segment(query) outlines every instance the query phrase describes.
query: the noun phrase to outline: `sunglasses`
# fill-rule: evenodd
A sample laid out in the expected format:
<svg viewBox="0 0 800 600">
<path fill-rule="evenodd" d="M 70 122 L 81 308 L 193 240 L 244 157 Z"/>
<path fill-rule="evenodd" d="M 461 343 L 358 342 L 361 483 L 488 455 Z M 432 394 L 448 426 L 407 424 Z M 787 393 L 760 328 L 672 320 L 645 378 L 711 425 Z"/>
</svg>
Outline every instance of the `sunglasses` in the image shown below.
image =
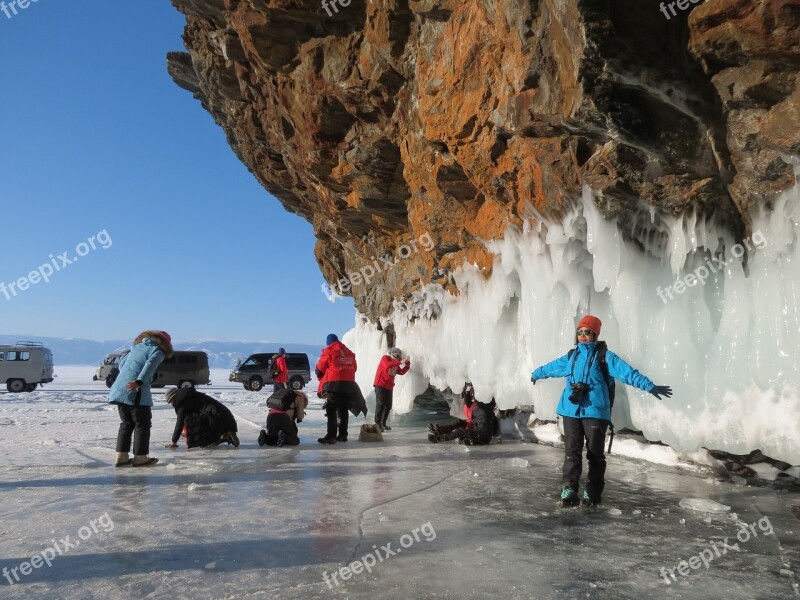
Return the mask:
<svg viewBox="0 0 800 600">
<path fill-rule="evenodd" d="M 582 335 L 591 336 L 595 335 L 593 331 L 586 329 L 580 329 L 576 330 L 576 335 Z"/>
</svg>

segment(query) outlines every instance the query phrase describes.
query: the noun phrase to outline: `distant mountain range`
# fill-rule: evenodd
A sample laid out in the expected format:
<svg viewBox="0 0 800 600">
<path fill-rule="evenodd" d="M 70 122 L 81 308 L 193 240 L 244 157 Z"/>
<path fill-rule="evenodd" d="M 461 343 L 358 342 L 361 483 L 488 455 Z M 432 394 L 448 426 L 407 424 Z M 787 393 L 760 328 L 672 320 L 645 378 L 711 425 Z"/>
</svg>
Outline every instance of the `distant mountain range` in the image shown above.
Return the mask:
<svg viewBox="0 0 800 600">
<path fill-rule="evenodd" d="M 71 338 L 58 338 L 18 335 L 0 335 L 0 344 L 14 344 L 20 340 L 40 342 L 53 352 L 55 365 L 99 365 L 107 354 L 131 347 L 132 340 L 94 340 Z M 210 367 L 228 369 L 234 366 L 238 360 L 247 358 L 250 354 L 264 352 L 276 352 L 279 347 L 284 347 L 287 352 L 303 352 L 309 355 L 309 360 L 313 368 L 322 350 L 322 346 L 278 342 L 274 343 L 211 340 L 184 343 L 176 342 L 174 346 L 176 350 L 193 350 L 204 351 L 208 354 Z"/>
</svg>

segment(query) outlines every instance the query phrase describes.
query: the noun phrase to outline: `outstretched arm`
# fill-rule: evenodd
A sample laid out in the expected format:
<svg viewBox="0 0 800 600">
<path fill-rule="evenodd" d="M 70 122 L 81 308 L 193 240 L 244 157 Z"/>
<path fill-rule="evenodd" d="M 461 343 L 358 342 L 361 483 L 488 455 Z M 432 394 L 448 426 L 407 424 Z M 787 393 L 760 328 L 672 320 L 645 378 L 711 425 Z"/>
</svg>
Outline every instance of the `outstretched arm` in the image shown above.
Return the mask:
<svg viewBox="0 0 800 600">
<path fill-rule="evenodd" d="M 609 374 L 613 377 L 627 384 L 647 392 L 652 392 L 656 386 L 651 380 L 632 367 L 611 351 L 607 351 L 606 356 L 606 361 L 608 366 Z"/>
<path fill-rule="evenodd" d="M 531 381 L 535 384 L 536 380 L 556 377 L 566 377 L 569 373 L 569 362 L 568 355 L 565 355 L 535 369 L 531 376 Z"/>
</svg>

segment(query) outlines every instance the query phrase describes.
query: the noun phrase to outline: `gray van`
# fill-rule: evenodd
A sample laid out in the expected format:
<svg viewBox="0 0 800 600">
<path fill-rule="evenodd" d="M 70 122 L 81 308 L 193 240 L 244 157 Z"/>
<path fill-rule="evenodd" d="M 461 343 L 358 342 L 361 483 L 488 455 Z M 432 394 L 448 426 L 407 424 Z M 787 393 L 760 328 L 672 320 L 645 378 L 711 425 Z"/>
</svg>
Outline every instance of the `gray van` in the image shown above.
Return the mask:
<svg viewBox="0 0 800 600">
<path fill-rule="evenodd" d="M 124 350 L 122 351 L 114 352 L 107 355 L 104 359 L 102 364 L 97 368 L 96 372 L 93 376 L 93 381 L 105 381 L 108 387 L 110 388 L 119 371 L 118 372 L 119 363 L 124 356 L 128 354 L 129 350 Z M 114 377 L 109 384 L 108 377 L 116 370 Z"/>
<path fill-rule="evenodd" d="M 53 353 L 39 342 L 18 341 L 15 345 L 0 345 L 0 380 L 5 382 L 8 391 L 14 393 L 34 391 L 38 385 L 52 382 L 54 378 L 53 371 Z"/>
<path fill-rule="evenodd" d="M 273 382 L 269 374 L 269 365 L 277 353 L 258 353 L 250 356 L 243 362 L 238 363 L 236 368 L 229 373 L 229 381 L 242 383 L 245 389 L 256 392 L 262 389 L 265 384 L 272 384 Z M 286 353 L 285 357 L 288 371 L 288 385 L 295 390 L 302 390 L 311 379 L 308 355 L 304 353 Z"/>
<path fill-rule="evenodd" d="M 183 388 L 190 388 L 199 385 L 211 385 L 208 356 L 205 352 L 195 351 L 175 351 L 172 357 L 165 359 L 158 368 L 151 385 L 156 388 L 173 385 Z M 111 387 L 119 374 L 119 369 L 117 364 L 105 379 L 107 387 Z"/>
</svg>

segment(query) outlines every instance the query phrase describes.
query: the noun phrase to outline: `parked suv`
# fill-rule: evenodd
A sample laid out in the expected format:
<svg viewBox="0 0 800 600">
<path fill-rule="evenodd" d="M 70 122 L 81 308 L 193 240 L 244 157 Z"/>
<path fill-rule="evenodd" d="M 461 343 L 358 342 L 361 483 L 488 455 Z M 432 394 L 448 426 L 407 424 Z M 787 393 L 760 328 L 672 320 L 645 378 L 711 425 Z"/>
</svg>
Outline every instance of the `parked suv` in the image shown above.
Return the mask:
<svg viewBox="0 0 800 600">
<path fill-rule="evenodd" d="M 14 393 L 34 391 L 39 384 L 53 382 L 53 361 L 52 352 L 40 343 L 36 342 L 19 341 L 14 345 L 0 345 L 0 381 L 5 381 L 8 391 Z"/>
<path fill-rule="evenodd" d="M 269 374 L 269 364 L 278 353 L 260 353 L 249 356 L 244 362 L 240 362 L 235 369 L 230 372 L 229 381 L 242 383 L 245 389 L 252 391 L 260 391 L 265 384 L 272 384 L 273 382 Z M 285 357 L 288 373 L 288 385 L 295 390 L 301 390 L 310 380 L 310 368 L 308 356 L 304 353 L 287 353 Z"/>
<path fill-rule="evenodd" d="M 165 359 L 159 366 L 155 374 L 152 384 L 155 388 L 173 385 L 183 388 L 189 388 L 198 385 L 211 385 L 208 356 L 205 352 L 193 351 L 175 351 L 172 357 Z M 119 365 L 120 357 L 105 379 L 106 387 L 111 387 L 119 374 Z"/>
</svg>

